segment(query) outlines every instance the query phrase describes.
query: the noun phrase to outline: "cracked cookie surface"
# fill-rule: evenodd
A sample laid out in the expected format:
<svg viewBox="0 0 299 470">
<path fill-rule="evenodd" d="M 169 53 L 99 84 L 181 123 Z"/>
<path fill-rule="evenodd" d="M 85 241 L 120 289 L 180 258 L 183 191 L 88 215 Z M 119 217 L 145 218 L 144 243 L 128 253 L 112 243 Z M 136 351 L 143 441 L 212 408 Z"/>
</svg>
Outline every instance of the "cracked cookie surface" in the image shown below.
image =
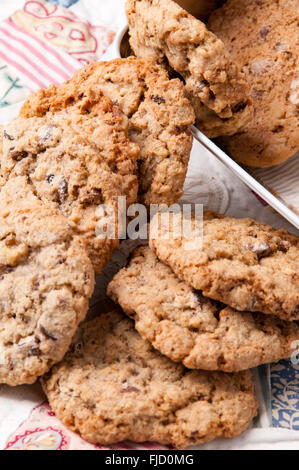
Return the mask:
<svg viewBox="0 0 299 470">
<path fill-rule="evenodd" d="M 257 222 L 251 219 L 239 219 L 228 217 L 206 212 L 204 219 L 202 246 L 195 249 L 190 249 L 190 241 L 183 237 L 177 237 L 165 222 L 159 213 L 153 221 L 159 228 L 159 237 L 150 235 L 150 246 L 157 255 L 159 259 L 169 265 L 176 274 L 194 288 L 202 291 L 205 296 L 218 300 L 240 311 L 252 311 L 275 315 L 284 320 L 292 321 L 299 319 L 299 238 L 283 230 L 276 230 L 268 225 Z M 180 219 L 180 214 L 174 216 L 176 221 Z"/>
<path fill-rule="evenodd" d="M 211 15 L 209 27 L 224 42 L 232 57 L 239 65 L 252 89 L 251 93 L 254 109 L 254 117 L 243 129 L 234 136 L 223 139 L 224 145 L 231 156 L 243 164 L 256 167 L 267 167 L 281 163 L 293 155 L 299 148 L 299 127 L 298 116 L 299 94 L 299 57 L 298 28 L 299 6 L 298 0 L 281 0 L 277 1 L 267 0 L 228 0 L 224 6 Z"/>
<path fill-rule="evenodd" d="M 250 370 L 232 375 L 219 372 L 193 371 L 187 370 L 180 364 L 176 364 L 153 349 L 149 342 L 143 340 L 134 327 L 134 323 L 117 310 L 110 313 L 101 315 L 96 319 L 81 326 L 69 351 L 62 362 L 51 370 L 42 380 L 43 388 L 55 413 L 70 429 L 79 433 L 86 441 L 106 445 L 128 439 L 135 442 L 154 441 L 164 444 L 171 444 L 179 448 L 201 443 L 220 436 L 233 437 L 246 429 L 255 415 L 257 407 Z"/>
<path fill-rule="evenodd" d="M 129 29 L 131 46 L 137 57 L 150 59 L 154 62 L 176 71 L 183 77 L 189 97 L 195 110 L 197 126 L 210 137 L 233 134 L 247 122 L 252 117 L 252 108 L 248 87 L 243 74 L 239 71 L 238 66 L 231 58 L 222 41 L 209 31 L 203 23 L 189 14 L 176 3 L 170 0 L 127 0 L 126 7 Z"/>
<path fill-rule="evenodd" d="M 175 362 L 182 362 L 189 369 L 219 370 L 230 372 L 248 369 L 269 362 L 276 362 L 284 358 L 288 358 L 295 349 L 291 342 L 299 340 L 299 323 L 282 321 L 274 316 L 245 312 L 240 312 L 209 299 L 179 279 L 170 268 L 159 260 L 149 247 L 135 249 L 128 266 L 117 273 L 109 284 L 107 292 L 114 302 L 119 303 L 125 313 L 134 320 L 137 331 L 159 351 Z"/>
<path fill-rule="evenodd" d="M 84 245 L 74 238 L 72 230 L 68 225 L 65 218 L 58 211 L 46 206 L 33 194 L 31 186 L 27 184 L 25 177 L 16 177 L 7 182 L 0 192 L 0 383 L 15 385 L 35 382 L 38 377 L 48 371 L 51 366 L 62 359 L 68 348 L 79 323 L 84 319 L 88 308 L 88 300 L 92 293 L 94 285 L 94 272 Z"/>
<path fill-rule="evenodd" d="M 99 204 L 104 204 L 112 213 L 116 213 L 118 196 L 126 196 L 128 205 L 137 200 L 138 185 L 136 173 L 139 150 L 136 144 L 130 142 L 127 135 L 128 121 L 120 109 L 101 93 L 100 88 L 95 85 L 93 88 L 86 88 L 77 96 L 70 95 L 66 104 L 52 111 L 50 103 L 55 102 L 59 89 L 53 86 L 34 95 L 37 108 L 34 116 L 26 118 L 20 116 L 5 127 L 3 133 L 3 152 L 1 162 L 1 171 L 5 180 L 18 175 L 26 176 L 37 196 L 44 202 L 60 210 L 78 235 L 84 237 L 88 244 L 88 251 L 97 273 L 101 272 L 118 243 L 118 239 L 97 237 L 96 228 L 106 219 L 97 211 Z M 39 98 L 42 93 L 47 94 L 47 106 L 43 109 Z M 116 235 L 118 228 L 118 221 L 116 216 Z"/>
<path fill-rule="evenodd" d="M 22 109 L 22 114 L 28 117 L 36 113 L 44 112 L 49 107 L 53 110 L 59 109 L 63 103 L 67 103 L 69 98 L 80 95 L 86 88 L 91 89 L 98 87 L 115 103 L 119 105 L 129 120 L 129 138 L 140 146 L 140 155 L 138 160 L 139 180 L 139 201 L 149 206 L 152 203 L 166 203 L 170 205 L 177 201 L 183 192 L 183 187 L 188 165 L 192 144 L 191 125 L 195 120 L 194 112 L 185 92 L 183 84 L 178 79 L 170 80 L 166 71 L 150 62 L 131 57 L 126 59 L 117 59 L 107 62 L 95 62 L 78 71 L 70 81 L 60 86 L 54 100 L 48 101 L 48 93 L 52 95 L 51 90 L 41 91 L 31 97 Z"/>
</svg>

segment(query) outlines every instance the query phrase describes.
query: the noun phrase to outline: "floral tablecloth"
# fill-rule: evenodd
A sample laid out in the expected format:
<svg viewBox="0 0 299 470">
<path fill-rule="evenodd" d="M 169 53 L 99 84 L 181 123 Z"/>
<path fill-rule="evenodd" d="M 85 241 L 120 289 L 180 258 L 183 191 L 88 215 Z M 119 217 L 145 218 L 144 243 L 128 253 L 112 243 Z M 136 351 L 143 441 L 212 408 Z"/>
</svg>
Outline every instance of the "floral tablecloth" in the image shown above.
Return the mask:
<svg viewBox="0 0 299 470">
<path fill-rule="evenodd" d="M 7 122 L 17 114 L 19 105 L 31 91 L 47 86 L 51 83 L 60 83 L 72 75 L 74 71 L 90 61 L 101 59 L 112 43 L 117 30 L 125 24 L 124 0 L 54 0 L 48 1 L 0 0 L 0 123 Z M 260 412 L 251 429 L 239 437 L 231 440 L 220 439 L 199 447 L 201 449 L 299 449 L 299 366 L 288 360 L 254 370 L 256 388 L 260 403 Z M 0 384 L 0 449 L 102 449 L 85 442 L 62 425 L 46 403 L 40 387 L 36 385 L 11 388 Z M 205 204 L 205 208 L 240 217 L 249 216 L 278 227 L 287 228 L 298 235 L 298 232 L 260 200 L 226 168 L 195 141 L 189 167 L 183 200 Z M 112 270 L 120 265 L 124 255 L 122 247 L 115 255 L 110 266 L 98 280 L 96 291 L 91 303 L 91 309 L 103 301 L 105 286 Z M 126 442 L 110 447 L 119 449 L 138 448 L 152 449 L 163 448 L 149 442 L 139 446 Z"/>
</svg>

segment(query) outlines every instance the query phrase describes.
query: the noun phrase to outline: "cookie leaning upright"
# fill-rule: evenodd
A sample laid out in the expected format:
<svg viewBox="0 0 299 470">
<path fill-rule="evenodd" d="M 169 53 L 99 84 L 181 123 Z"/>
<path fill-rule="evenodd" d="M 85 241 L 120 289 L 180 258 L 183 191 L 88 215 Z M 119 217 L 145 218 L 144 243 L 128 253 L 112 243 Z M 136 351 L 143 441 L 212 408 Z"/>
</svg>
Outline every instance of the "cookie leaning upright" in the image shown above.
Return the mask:
<svg viewBox="0 0 299 470">
<path fill-rule="evenodd" d="M 150 245 L 160 260 L 168 264 L 177 275 L 195 289 L 201 290 L 205 296 L 218 300 L 240 311 L 249 311 L 275 315 L 281 319 L 291 321 L 299 319 L 299 238 L 283 230 L 276 230 L 268 225 L 257 222 L 251 219 L 237 219 L 206 212 L 204 219 L 202 246 L 195 249 L 191 247 L 192 238 L 187 240 L 184 236 L 177 236 L 168 225 L 164 223 L 163 214 L 156 214 L 154 221 L 155 225 L 159 227 L 159 231 L 150 235 Z M 176 224 L 180 223 L 181 213 L 173 216 Z"/>
<path fill-rule="evenodd" d="M 117 59 L 107 62 L 94 62 L 76 72 L 73 78 L 60 87 L 57 96 L 53 97 L 51 90 L 40 91 L 27 100 L 21 112 L 24 116 L 29 117 L 44 112 L 49 108 L 53 111 L 57 111 L 72 98 L 77 99 L 86 88 L 95 90 L 99 87 L 113 102 L 118 104 L 124 113 L 129 119 L 129 138 L 140 146 L 140 156 L 138 160 L 139 182 L 139 201 L 147 205 L 165 203 L 170 205 L 176 202 L 182 194 L 192 145 L 191 126 L 195 119 L 194 112 L 186 94 L 183 84 L 178 79 L 170 80 L 166 71 L 162 68 L 150 62 L 131 57 L 126 59 Z M 48 95 L 52 97 L 49 103 Z"/>
<path fill-rule="evenodd" d="M 93 321 L 81 325 L 64 360 L 50 371 L 42 380 L 43 388 L 55 413 L 70 429 L 79 433 L 83 438 L 90 442 L 104 445 L 111 444 L 127 439 L 137 442 L 156 441 L 162 444 L 171 444 L 179 448 L 208 441 L 218 437 L 233 437 L 244 431 L 249 425 L 258 410 L 250 371 L 234 374 L 226 374 L 219 372 L 189 371 L 180 364 L 176 364 L 160 354 L 146 341 L 142 339 L 134 328 L 134 323 L 117 310 L 108 314 L 102 314 Z"/>
<path fill-rule="evenodd" d="M 48 371 L 51 366 L 62 359 L 68 348 L 79 323 L 84 319 L 88 308 L 88 300 L 92 293 L 94 285 L 94 272 L 84 245 L 75 237 L 65 218 L 56 210 L 43 204 L 35 195 L 25 177 L 16 177 L 7 182 L 0 192 L 0 371 L 0 383 L 15 385 L 35 382 L 38 377 Z"/>
<path fill-rule="evenodd" d="M 127 139 L 128 120 L 119 108 L 113 104 L 109 98 L 104 96 L 97 85 L 90 88 L 86 87 L 77 95 L 69 95 L 67 101 L 60 102 L 60 106 L 52 111 L 52 103 L 56 101 L 62 92 L 62 88 L 53 86 L 46 90 L 42 90 L 34 95 L 25 106 L 30 106 L 31 100 L 35 102 L 34 113 L 32 108 L 32 118 L 20 116 L 5 127 L 3 141 L 3 152 L 1 162 L 1 173 L 6 180 L 17 175 L 25 175 L 33 189 L 42 201 L 61 211 L 78 235 L 84 237 L 88 244 L 87 248 L 97 273 L 101 272 L 118 243 L 117 231 L 118 227 L 117 212 L 118 196 L 126 196 L 128 205 L 136 201 L 138 188 L 137 175 L 137 160 L 139 153 L 138 146 Z M 98 205 L 105 205 L 107 211 L 115 214 L 115 237 L 105 238 L 97 236 L 96 229 L 106 217 L 98 211 Z"/>
<path fill-rule="evenodd" d="M 298 30 L 299 5 L 298 0 L 232 0 L 228 0 L 222 8 L 213 13 L 208 25 L 214 33 L 222 39 L 224 43 L 229 50 L 233 59 L 238 63 L 252 89 L 251 95 L 254 108 L 254 118 L 238 133 L 234 136 L 224 139 L 224 144 L 231 156 L 243 164 L 255 167 L 267 167 L 281 163 L 296 153 L 299 148 L 299 123 L 298 116 L 299 94 L 299 53 Z"/>
<path fill-rule="evenodd" d="M 183 77 L 189 97 L 194 107 L 199 128 L 210 137 L 235 134 L 252 116 L 252 108 L 249 96 L 249 90 L 243 74 L 239 71 L 238 66 L 231 58 L 222 41 L 209 31 L 203 23 L 188 13 L 173 1 L 169 0 L 127 0 L 126 9 L 129 26 L 130 42 L 135 54 L 142 58 L 148 58 L 165 67 L 173 69 Z"/>
<path fill-rule="evenodd" d="M 160 261 L 148 246 L 134 250 L 128 265 L 117 273 L 109 284 L 107 293 L 135 322 L 135 327 L 144 339 L 150 341 L 157 350 L 176 362 L 181 362 L 190 369 L 221 370 L 227 372 L 245 370 L 269 362 L 276 362 L 284 358 L 289 358 L 295 348 L 293 342 L 299 340 L 299 322 L 285 322 L 273 316 L 247 312 L 240 312 L 209 299 L 177 277 L 170 267 Z"/>
</svg>

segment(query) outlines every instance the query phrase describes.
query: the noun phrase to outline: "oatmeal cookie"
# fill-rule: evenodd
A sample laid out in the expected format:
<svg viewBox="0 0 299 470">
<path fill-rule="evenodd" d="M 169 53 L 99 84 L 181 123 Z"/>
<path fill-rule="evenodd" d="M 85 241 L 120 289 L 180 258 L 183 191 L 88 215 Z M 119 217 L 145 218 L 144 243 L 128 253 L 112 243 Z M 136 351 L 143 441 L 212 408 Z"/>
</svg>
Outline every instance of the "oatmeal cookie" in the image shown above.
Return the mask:
<svg viewBox="0 0 299 470">
<path fill-rule="evenodd" d="M 79 323 L 84 319 L 88 308 L 88 300 L 92 293 L 94 285 L 94 272 L 84 245 L 78 238 L 74 238 L 73 232 L 60 212 L 43 204 L 35 195 L 23 176 L 8 180 L 0 193 L 0 383 L 15 385 L 35 382 L 38 377 L 48 371 L 51 366 L 62 359 L 68 348 Z"/>
<path fill-rule="evenodd" d="M 131 140 L 139 145 L 141 151 L 138 162 L 139 176 L 139 201 L 147 205 L 163 203 L 170 205 L 176 202 L 182 194 L 192 143 L 191 126 L 195 119 L 194 112 L 186 94 L 183 84 L 177 79 L 170 80 L 166 71 L 150 62 L 131 57 L 126 59 L 117 59 L 107 62 L 94 62 L 76 72 L 73 78 L 58 88 L 54 98 L 52 89 L 39 91 L 28 99 L 21 112 L 26 117 L 42 114 L 49 109 L 56 111 L 65 106 L 71 98 L 77 99 L 85 89 L 94 89 L 99 86 L 104 94 L 120 107 L 129 119 L 129 136 Z"/>
<path fill-rule="evenodd" d="M 173 69 L 181 75 L 185 82 L 187 91 L 195 110 L 197 126 L 210 137 L 233 134 L 245 124 L 252 117 L 252 107 L 247 84 L 243 74 L 239 70 L 238 66 L 231 58 L 222 41 L 209 31 L 203 23 L 189 14 L 176 3 L 170 0 L 127 0 L 126 8 L 129 27 L 131 47 L 137 56 L 143 58 L 148 58 L 161 65 Z"/>
<path fill-rule="evenodd" d="M 176 362 L 182 362 L 189 369 L 219 370 L 230 372 L 248 369 L 269 362 L 273 362 L 289 357 L 294 350 L 291 342 L 299 340 L 299 323 L 282 321 L 274 316 L 245 312 L 239 312 L 207 298 L 178 278 L 170 268 L 159 260 L 149 247 L 143 247 L 135 250 L 127 267 L 118 272 L 108 286 L 107 294 L 134 320 L 137 331 L 160 352 Z"/>
<path fill-rule="evenodd" d="M 251 219 L 239 219 L 217 215 L 212 213 L 206 213 L 204 221 L 202 246 L 189 247 L 191 241 L 183 236 L 179 237 L 163 222 L 163 214 L 155 216 L 153 223 L 160 224 L 159 236 L 151 234 L 150 246 L 155 252 L 160 260 L 168 264 L 179 277 L 194 288 L 203 291 L 203 295 L 222 302 L 240 311 L 260 312 L 275 315 L 284 320 L 292 321 L 299 319 L 299 238 L 283 230 L 276 230 L 268 225 L 257 222 Z M 181 218 L 179 214 L 174 216 L 174 220 Z"/>
<path fill-rule="evenodd" d="M 171 444 L 179 448 L 201 443 L 219 437 L 233 437 L 246 429 L 257 412 L 257 403 L 250 371 L 233 374 L 218 372 L 194 371 L 187 370 L 180 364 L 176 364 L 153 349 L 149 342 L 143 340 L 134 328 L 134 323 L 117 310 L 110 313 L 101 315 L 94 320 L 82 325 L 75 338 L 69 351 L 62 362 L 51 370 L 42 380 L 43 388 L 55 413 L 70 429 L 79 433 L 87 441 L 104 445 L 111 444 L 127 439 L 137 442 L 156 441 L 162 444 Z"/>
<path fill-rule="evenodd" d="M 230 0 L 212 15 L 209 24 L 210 29 L 224 42 L 232 57 L 239 65 L 252 89 L 251 96 L 254 108 L 254 117 L 242 130 L 232 137 L 224 137 L 223 142 L 229 154 L 236 160 L 243 164 L 255 167 L 267 167 L 281 163 L 296 153 L 299 148 L 299 123 L 298 116 L 299 94 L 299 43 L 298 28 L 299 6 L 298 0 Z"/>
<path fill-rule="evenodd" d="M 26 176 L 37 196 L 43 201 L 59 209 L 68 220 L 75 232 L 87 240 L 89 254 L 97 273 L 101 272 L 118 243 L 117 234 L 118 229 L 117 206 L 119 196 L 126 196 L 128 205 L 136 201 L 138 188 L 137 171 L 138 146 L 130 142 L 127 135 L 128 120 L 119 108 L 95 86 L 94 89 L 87 88 L 77 97 L 69 96 L 68 101 L 62 109 L 52 110 L 50 103 L 56 100 L 56 87 L 49 89 L 48 103 L 49 111 L 45 109 L 38 115 L 26 118 L 21 115 L 5 127 L 4 132 L 1 171 L 5 180 L 18 175 Z M 107 238 L 98 236 L 97 227 L 105 221 L 104 212 L 100 213 L 97 207 L 101 204 L 105 206 L 108 213 L 115 213 L 115 237 L 111 236 Z"/>
</svg>

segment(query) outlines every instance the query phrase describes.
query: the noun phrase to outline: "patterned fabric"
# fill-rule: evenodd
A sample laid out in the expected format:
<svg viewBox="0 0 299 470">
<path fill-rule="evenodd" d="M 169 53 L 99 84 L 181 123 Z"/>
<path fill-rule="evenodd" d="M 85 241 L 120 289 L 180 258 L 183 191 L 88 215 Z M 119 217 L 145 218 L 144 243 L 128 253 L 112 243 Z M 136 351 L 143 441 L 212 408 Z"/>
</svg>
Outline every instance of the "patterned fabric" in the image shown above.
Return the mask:
<svg viewBox="0 0 299 470">
<path fill-rule="evenodd" d="M 25 31 L 54 46 L 67 53 L 84 65 L 93 60 L 99 60 L 113 41 L 115 33 L 104 26 L 94 25 L 87 21 L 83 21 L 70 11 L 62 7 L 48 2 L 44 0 L 32 1 L 26 1 L 22 10 L 19 10 L 12 15 L 11 20 L 14 24 L 21 28 Z"/>
<path fill-rule="evenodd" d="M 286 428 L 295 430 L 299 430 L 299 365 L 292 364 L 290 361 L 280 361 L 279 363 L 271 365 L 271 379 L 272 401 L 272 420 L 273 426 Z"/>
<path fill-rule="evenodd" d="M 134 444 L 127 441 L 107 447 L 93 445 L 86 442 L 77 434 L 72 432 L 64 426 L 51 410 L 47 403 L 44 403 L 39 406 L 34 408 L 28 420 L 20 426 L 17 430 L 9 439 L 4 450 L 100 450 L 104 449 L 125 450 L 141 449 L 144 450 L 158 450 L 169 449 L 171 448 L 151 443 Z"/>
<path fill-rule="evenodd" d="M 24 100 L 30 91 L 34 91 L 41 88 L 45 88 L 52 84 L 58 85 L 72 76 L 75 71 L 91 61 L 100 59 L 114 39 L 115 33 L 104 26 L 94 25 L 80 19 L 70 11 L 55 4 L 70 6 L 73 2 L 67 1 L 50 3 L 44 0 L 34 1 L 30 0 L 24 3 L 22 10 L 18 10 L 9 18 L 0 24 L 0 86 L 4 93 L 0 97 L 0 107 L 11 105 Z"/>
<path fill-rule="evenodd" d="M 78 2 L 78 0 L 48 0 L 52 3 L 60 5 L 64 7 L 68 7 Z"/>
<path fill-rule="evenodd" d="M 0 91 L 1 89 L 0 98 L 0 108 L 2 108 L 24 100 L 28 94 L 28 90 L 27 89 L 18 76 L 18 75 L 14 69 L 6 64 L 3 60 L 0 59 Z"/>
</svg>

